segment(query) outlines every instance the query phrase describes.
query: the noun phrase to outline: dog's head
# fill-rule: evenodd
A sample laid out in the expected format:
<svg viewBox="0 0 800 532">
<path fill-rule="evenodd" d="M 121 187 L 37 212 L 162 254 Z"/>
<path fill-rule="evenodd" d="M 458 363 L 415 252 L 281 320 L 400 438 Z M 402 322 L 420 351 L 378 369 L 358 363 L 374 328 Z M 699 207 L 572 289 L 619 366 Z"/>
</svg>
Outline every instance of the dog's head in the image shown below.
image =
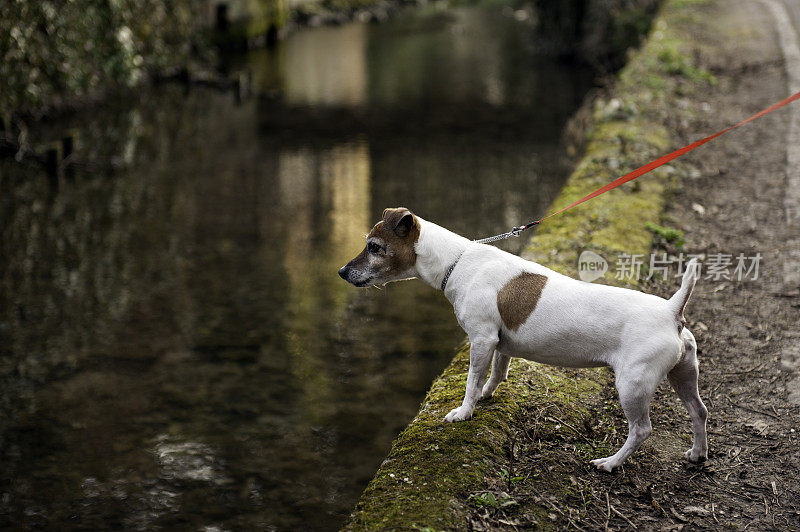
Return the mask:
<svg viewBox="0 0 800 532">
<path fill-rule="evenodd" d="M 348 282 L 359 287 L 381 284 L 416 276 L 415 266 L 417 257 L 414 245 L 420 234 L 420 223 L 416 216 L 406 208 L 390 208 L 384 210 L 382 220 L 377 223 L 367 235 L 365 248 L 353 259 L 339 270 L 339 275 Z"/>
</svg>

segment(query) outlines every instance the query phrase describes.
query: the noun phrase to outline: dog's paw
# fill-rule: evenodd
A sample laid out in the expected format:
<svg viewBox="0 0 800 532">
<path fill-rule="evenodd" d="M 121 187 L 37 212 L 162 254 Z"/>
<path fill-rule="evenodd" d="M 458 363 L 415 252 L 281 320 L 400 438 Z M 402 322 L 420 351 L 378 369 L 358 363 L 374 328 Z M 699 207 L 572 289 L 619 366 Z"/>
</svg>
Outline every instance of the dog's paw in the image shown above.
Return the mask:
<svg viewBox="0 0 800 532">
<path fill-rule="evenodd" d="M 495 389 L 496 388 L 489 388 L 486 384 L 482 390 L 482 393 L 480 399 L 480 400 L 484 400 L 489 399 L 493 396 Z"/>
<path fill-rule="evenodd" d="M 689 462 L 697 464 L 705 462 L 707 459 L 707 452 L 696 451 L 693 447 L 684 453 L 684 456 Z"/>
<path fill-rule="evenodd" d="M 472 417 L 472 412 L 468 410 L 463 407 L 459 407 L 452 410 L 445 416 L 444 421 L 449 422 L 457 422 L 467 420 Z"/>
<path fill-rule="evenodd" d="M 613 455 L 612 457 L 608 457 L 596 459 L 590 461 L 591 464 L 597 467 L 597 469 L 609 473 L 613 472 L 617 465 L 613 459 Z"/>
</svg>

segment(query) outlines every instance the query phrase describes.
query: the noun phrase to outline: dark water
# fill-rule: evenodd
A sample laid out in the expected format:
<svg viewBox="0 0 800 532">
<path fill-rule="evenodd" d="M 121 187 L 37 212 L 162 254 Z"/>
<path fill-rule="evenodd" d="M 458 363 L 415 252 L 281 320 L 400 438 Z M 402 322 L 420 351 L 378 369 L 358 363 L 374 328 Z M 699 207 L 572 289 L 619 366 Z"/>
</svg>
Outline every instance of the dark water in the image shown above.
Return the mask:
<svg viewBox="0 0 800 532">
<path fill-rule="evenodd" d="M 463 336 L 444 297 L 416 281 L 359 291 L 340 280 L 335 271 L 363 247 L 363 237 L 385 207 L 402 205 L 472 238 L 492 234 L 543 213 L 568 172 L 560 140 L 562 127 L 591 84 L 591 74 L 539 57 L 530 19 L 501 8 L 456 8 L 446 12 L 430 7 L 402 14 L 389 23 L 302 30 L 276 48 L 231 59 L 231 70 L 247 65 L 253 72 L 258 96 L 237 104 L 229 93 L 168 86 L 146 91 L 133 101 L 109 103 L 60 123 L 32 130 L 31 140 L 57 139 L 66 130 L 77 134 L 76 160 L 86 163 L 53 182 L 36 166 L 0 161 L 0 461 L 0 527 L 63 529 L 334 529 L 340 526 L 399 431 L 411 420 L 432 379 L 445 367 Z"/>
</svg>

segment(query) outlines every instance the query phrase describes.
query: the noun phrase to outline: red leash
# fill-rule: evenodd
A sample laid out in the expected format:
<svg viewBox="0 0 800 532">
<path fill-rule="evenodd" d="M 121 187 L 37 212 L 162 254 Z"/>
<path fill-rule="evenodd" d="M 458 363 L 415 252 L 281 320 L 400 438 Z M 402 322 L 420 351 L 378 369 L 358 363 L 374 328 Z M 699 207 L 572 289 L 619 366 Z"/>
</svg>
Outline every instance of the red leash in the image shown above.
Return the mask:
<svg viewBox="0 0 800 532">
<path fill-rule="evenodd" d="M 738 123 L 702 139 L 674 151 L 640 167 L 620 177 L 567 206 L 540 219 L 519 227 L 514 227 L 510 232 L 497 237 L 519 236 L 521 232 L 551 217 L 561 213 L 606 192 L 618 187 L 623 184 L 639 177 L 683 155 L 708 142 L 728 132 L 800 99 L 800 91 Z M 499 240 L 496 236 L 477 242 Z"/>
</svg>

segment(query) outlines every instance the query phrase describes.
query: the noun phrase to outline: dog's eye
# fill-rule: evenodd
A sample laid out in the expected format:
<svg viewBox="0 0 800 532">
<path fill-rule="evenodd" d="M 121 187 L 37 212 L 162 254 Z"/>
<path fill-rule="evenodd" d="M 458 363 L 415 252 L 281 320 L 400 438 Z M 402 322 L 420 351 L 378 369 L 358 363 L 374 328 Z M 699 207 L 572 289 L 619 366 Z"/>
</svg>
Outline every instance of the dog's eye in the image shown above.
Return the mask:
<svg viewBox="0 0 800 532">
<path fill-rule="evenodd" d="M 381 246 L 374 242 L 370 242 L 367 246 L 368 251 L 372 254 L 377 254 L 381 252 L 382 250 Z"/>
</svg>

